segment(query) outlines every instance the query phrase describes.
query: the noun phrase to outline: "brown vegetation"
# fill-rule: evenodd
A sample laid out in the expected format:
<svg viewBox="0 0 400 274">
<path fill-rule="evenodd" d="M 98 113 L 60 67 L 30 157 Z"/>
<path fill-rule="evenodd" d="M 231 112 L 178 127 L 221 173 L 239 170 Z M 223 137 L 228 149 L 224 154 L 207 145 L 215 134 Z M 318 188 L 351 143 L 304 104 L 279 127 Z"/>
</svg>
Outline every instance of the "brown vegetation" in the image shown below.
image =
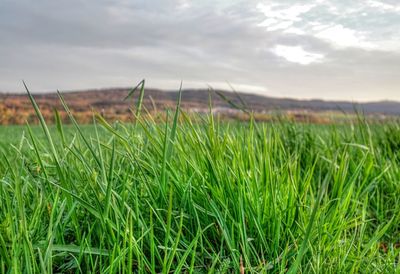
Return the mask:
<svg viewBox="0 0 400 274">
<path fill-rule="evenodd" d="M 254 120 L 265 121 L 282 117 L 292 121 L 316 123 L 328 123 L 334 119 L 347 119 L 342 112 L 354 110 L 354 104 L 343 102 L 303 101 L 288 99 L 280 99 L 248 94 L 236 94 L 228 92 L 219 92 L 225 95 L 223 99 L 212 91 L 212 105 L 213 113 L 218 113 L 222 119 L 248 120 L 250 116 L 232 105 L 239 105 L 253 113 Z M 79 123 L 90 123 L 94 113 L 99 113 L 110 121 L 131 121 L 134 117 L 132 111 L 136 97 L 123 101 L 130 89 L 117 88 L 111 89 L 85 91 L 77 92 L 67 92 L 62 95 Z M 0 125 L 32 123 L 37 123 L 36 116 L 27 95 L 23 94 L 0 94 Z M 167 92 L 147 88 L 143 102 L 145 112 L 162 114 L 166 109 L 173 109 L 176 103 L 177 92 Z M 182 94 L 182 108 L 189 113 L 209 113 L 209 93 L 204 90 L 185 90 Z M 54 123 L 54 109 L 58 110 L 63 121 L 69 122 L 58 97 L 55 93 L 39 94 L 35 93 L 34 96 L 46 120 Z M 400 104 L 393 102 L 387 103 L 364 105 L 372 110 L 387 110 L 390 115 L 400 113 Z M 375 111 L 380 114 L 380 118 L 386 119 L 386 114 L 382 111 Z M 243 101 L 247 104 L 243 106 Z"/>
</svg>

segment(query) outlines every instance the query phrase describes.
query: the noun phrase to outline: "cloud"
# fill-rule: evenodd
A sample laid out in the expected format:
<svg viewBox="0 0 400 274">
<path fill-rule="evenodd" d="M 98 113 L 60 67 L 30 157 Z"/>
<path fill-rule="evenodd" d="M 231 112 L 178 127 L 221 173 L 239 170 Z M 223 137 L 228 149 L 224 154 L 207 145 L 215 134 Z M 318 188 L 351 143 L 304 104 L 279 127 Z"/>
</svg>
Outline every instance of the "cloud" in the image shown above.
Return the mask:
<svg viewBox="0 0 400 274">
<path fill-rule="evenodd" d="M 272 52 L 290 62 L 297 63 L 303 65 L 308 65 L 312 63 L 319 62 L 321 62 L 324 56 L 322 54 L 312 53 L 305 51 L 302 47 L 298 46 L 289 46 L 277 45 L 272 50 Z"/>
<path fill-rule="evenodd" d="M 28 0 L 2 0 L 0 7 L 0 91 L 22 91 L 21 79 L 25 79 L 34 90 L 77 89 L 116 86 L 130 86 L 145 77 L 149 86 L 171 89 L 178 89 L 180 80 L 184 81 L 184 87 L 204 87 L 209 84 L 227 88 L 225 81 L 235 84 L 238 90 L 261 93 L 268 95 L 313 98 L 370 100 L 375 99 L 398 99 L 398 89 L 400 82 L 397 76 L 400 62 L 399 51 L 400 38 L 398 32 L 400 21 L 395 9 L 390 9 L 385 5 L 398 6 L 395 1 L 350 2 L 342 0 L 296 1 L 292 0 L 273 1 L 245 0 L 196 1 L 176 0 L 133 1 L 123 0 L 76 0 L 62 1 L 38 0 L 34 4 Z"/>
<path fill-rule="evenodd" d="M 257 25 L 260 26 L 264 26 L 269 31 L 283 30 L 287 29 L 293 25 L 294 23 L 302 20 L 301 15 L 311 10 L 316 5 L 297 5 L 299 4 L 289 6 L 276 4 L 268 4 L 270 5 L 259 3 L 256 8 L 261 11 L 265 15 L 267 19 Z"/>
<path fill-rule="evenodd" d="M 397 12 L 400 13 L 400 4 L 396 3 L 397 4 L 386 3 L 381 1 L 369 0 L 366 2 L 368 6 L 379 9 L 383 11 Z"/>
<path fill-rule="evenodd" d="M 319 31 L 314 35 L 317 37 L 325 40 L 339 47 L 359 47 L 367 49 L 371 49 L 375 47 L 373 43 L 367 42 L 365 36 L 362 32 L 358 32 L 355 30 L 343 27 L 343 26 L 339 24 L 337 25 L 320 26 L 313 28 Z"/>
</svg>

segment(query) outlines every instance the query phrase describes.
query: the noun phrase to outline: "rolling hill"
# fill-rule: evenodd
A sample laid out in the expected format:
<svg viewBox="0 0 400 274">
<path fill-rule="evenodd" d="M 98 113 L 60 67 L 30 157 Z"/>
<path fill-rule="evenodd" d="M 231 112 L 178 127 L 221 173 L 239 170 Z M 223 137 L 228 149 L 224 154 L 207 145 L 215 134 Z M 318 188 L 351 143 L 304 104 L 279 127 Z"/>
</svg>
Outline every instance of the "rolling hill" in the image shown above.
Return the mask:
<svg viewBox="0 0 400 274">
<path fill-rule="evenodd" d="M 242 112 L 233 106 L 239 106 L 249 111 L 256 113 L 261 117 L 273 113 L 289 113 L 301 118 L 305 115 L 319 115 L 332 112 L 343 115 L 348 114 L 353 114 L 355 110 L 361 111 L 368 115 L 373 115 L 377 117 L 400 116 L 400 102 L 388 101 L 360 103 L 341 101 L 303 100 L 284 98 L 279 98 L 243 93 L 236 93 L 225 91 L 215 91 L 188 89 L 182 92 L 182 108 L 189 112 L 208 112 L 210 94 L 214 113 L 215 111 L 227 116 L 236 116 Z M 131 99 L 123 101 L 129 92 L 129 88 L 110 88 L 106 89 L 63 92 L 64 97 L 70 108 L 81 122 L 91 122 L 93 110 L 101 113 L 110 119 L 129 120 L 132 116 L 130 109 L 133 105 L 133 101 L 137 98 L 138 93 Z M 35 121 L 33 109 L 26 94 L 12 94 L 0 93 L 0 124 L 20 124 L 26 121 Z M 152 113 L 175 107 L 178 91 L 166 91 L 155 89 L 146 89 L 143 103 L 145 108 Z M 39 93 L 35 92 L 34 95 L 43 112 L 44 116 L 51 120 L 55 109 L 62 111 L 62 107 L 56 93 Z"/>
</svg>

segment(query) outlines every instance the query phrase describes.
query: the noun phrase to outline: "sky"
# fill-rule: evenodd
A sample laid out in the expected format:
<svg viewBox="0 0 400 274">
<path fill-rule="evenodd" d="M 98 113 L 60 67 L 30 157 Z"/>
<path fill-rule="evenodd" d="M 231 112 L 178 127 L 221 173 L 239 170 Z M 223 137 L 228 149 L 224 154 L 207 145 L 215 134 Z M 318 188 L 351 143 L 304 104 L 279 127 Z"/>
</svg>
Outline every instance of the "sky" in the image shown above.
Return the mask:
<svg viewBox="0 0 400 274">
<path fill-rule="evenodd" d="M 147 87 L 177 90 L 182 79 L 184 88 L 205 88 L 209 85 L 215 88 L 228 89 L 232 86 L 235 90 L 262 94 L 267 96 L 312 99 L 364 101 L 387 100 L 400 100 L 400 0 L 324 0 L 306 1 L 284 0 L 277 1 L 239 0 L 199 1 L 177 0 L 58 0 L 0 0 L 0 92 L 23 92 L 22 79 L 34 91 L 76 90 L 80 89 L 133 86 L 145 77 Z"/>
</svg>

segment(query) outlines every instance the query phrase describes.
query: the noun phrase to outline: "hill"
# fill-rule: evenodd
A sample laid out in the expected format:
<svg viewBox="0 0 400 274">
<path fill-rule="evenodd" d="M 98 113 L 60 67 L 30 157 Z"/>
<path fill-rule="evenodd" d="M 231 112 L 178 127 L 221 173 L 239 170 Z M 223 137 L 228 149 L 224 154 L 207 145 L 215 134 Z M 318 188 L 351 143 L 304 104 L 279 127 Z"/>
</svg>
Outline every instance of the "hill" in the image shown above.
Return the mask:
<svg viewBox="0 0 400 274">
<path fill-rule="evenodd" d="M 303 120 L 308 117 L 318 116 L 322 117 L 329 113 L 335 113 L 339 115 L 353 114 L 356 109 L 362 111 L 366 114 L 377 117 L 400 116 L 400 102 L 390 101 L 363 103 L 355 103 L 343 101 L 303 100 L 284 98 L 278 98 L 245 93 L 236 93 L 225 91 L 214 91 L 187 89 L 182 92 L 182 108 L 189 112 L 209 112 L 209 93 L 212 99 L 213 111 L 225 116 L 238 118 L 243 113 L 232 105 L 242 106 L 249 111 L 256 113 L 259 119 L 268 119 L 272 113 L 290 114 L 296 119 Z M 132 116 L 130 109 L 137 96 L 129 100 L 123 100 L 129 92 L 129 88 L 110 88 L 106 89 L 64 92 L 64 98 L 80 122 L 91 122 L 93 110 L 101 113 L 109 119 L 129 120 Z M 26 94 L 8 94 L 0 93 L 0 124 L 20 124 L 26 121 L 35 121 L 35 116 L 32 107 Z M 144 107 L 151 113 L 175 107 L 178 91 L 164 91 L 156 89 L 146 89 L 144 99 Z M 54 108 L 62 112 L 62 107 L 56 93 L 35 93 L 34 95 L 45 117 L 52 120 Z"/>
</svg>

